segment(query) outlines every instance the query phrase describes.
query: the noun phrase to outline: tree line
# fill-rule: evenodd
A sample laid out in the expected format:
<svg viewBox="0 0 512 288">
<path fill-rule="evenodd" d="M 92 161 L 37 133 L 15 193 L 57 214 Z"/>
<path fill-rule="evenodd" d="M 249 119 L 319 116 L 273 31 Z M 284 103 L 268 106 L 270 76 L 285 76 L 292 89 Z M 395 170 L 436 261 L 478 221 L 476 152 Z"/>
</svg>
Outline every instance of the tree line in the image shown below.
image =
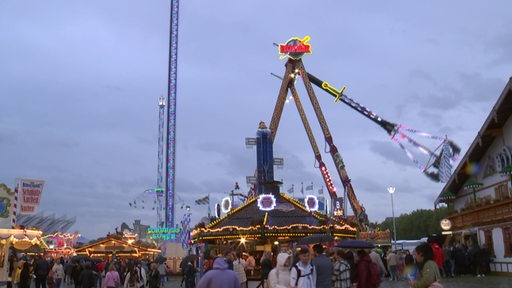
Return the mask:
<svg viewBox="0 0 512 288">
<path fill-rule="evenodd" d="M 426 209 L 421 209 L 415 210 L 408 214 L 402 214 L 395 218 L 396 234 L 398 240 L 416 240 L 434 234 L 440 235 L 442 231 L 440 225 L 440 221 L 445 218 L 450 212 L 447 207 L 441 207 L 439 208 L 430 210 Z M 370 228 L 378 228 L 381 230 L 389 230 L 393 234 L 393 221 L 392 217 L 388 217 L 383 222 L 379 223 L 375 222 L 370 224 Z"/>
</svg>

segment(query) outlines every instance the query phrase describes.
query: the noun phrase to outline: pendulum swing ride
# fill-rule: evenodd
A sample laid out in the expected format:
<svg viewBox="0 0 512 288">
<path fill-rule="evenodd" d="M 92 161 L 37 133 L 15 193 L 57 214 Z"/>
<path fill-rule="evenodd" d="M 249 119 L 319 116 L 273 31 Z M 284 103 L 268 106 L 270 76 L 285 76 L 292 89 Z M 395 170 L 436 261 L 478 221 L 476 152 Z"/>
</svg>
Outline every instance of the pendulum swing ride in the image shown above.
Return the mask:
<svg viewBox="0 0 512 288">
<path fill-rule="evenodd" d="M 322 159 L 321 154 L 304 111 L 299 95 L 295 87 L 296 78 L 301 77 L 320 126 L 331 155 L 344 188 L 347 198 L 356 217 L 360 231 L 369 231 L 369 221 L 365 209 L 358 201 L 346 169 L 343 159 L 334 142 L 326 121 L 312 86 L 313 84 L 333 96 L 336 102 L 340 101 L 357 111 L 376 123 L 385 130 L 413 162 L 426 175 L 433 180 L 446 182 L 449 178 L 451 173 L 451 162 L 456 160 L 456 156 L 460 153 L 460 148 L 452 141 L 444 137 L 435 136 L 386 121 L 365 107 L 356 102 L 343 93 L 346 87 L 338 90 L 327 83 L 319 79 L 306 71 L 301 59 L 303 55 L 311 53 L 311 45 L 307 43 L 311 37 L 307 36 L 302 39 L 298 38 L 292 38 L 285 43 L 277 45 L 282 59 L 288 57 L 283 78 L 276 75 L 282 82 L 270 124 L 272 142 L 275 137 L 286 99 L 289 90 L 291 93 L 314 153 L 315 158 L 322 175 L 331 199 L 331 205 L 336 201 L 337 194 L 328 170 Z M 441 145 L 433 151 L 405 134 L 410 133 L 440 141 Z M 420 163 L 404 145 L 401 141 L 405 141 L 430 157 L 429 161 L 425 164 Z"/>
</svg>

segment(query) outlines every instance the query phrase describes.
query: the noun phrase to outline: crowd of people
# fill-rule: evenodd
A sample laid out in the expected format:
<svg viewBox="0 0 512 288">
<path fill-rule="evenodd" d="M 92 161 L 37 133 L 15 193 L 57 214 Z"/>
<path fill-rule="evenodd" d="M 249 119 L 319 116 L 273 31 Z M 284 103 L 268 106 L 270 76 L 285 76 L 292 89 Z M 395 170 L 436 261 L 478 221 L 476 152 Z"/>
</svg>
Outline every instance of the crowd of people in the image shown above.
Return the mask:
<svg viewBox="0 0 512 288">
<path fill-rule="evenodd" d="M 228 251 L 205 262 L 205 272 L 197 282 L 197 288 L 207 288 L 220 287 L 219 283 L 228 288 L 248 288 L 247 279 L 252 276 L 257 263 L 259 268 L 261 277 L 258 287 L 267 288 L 321 288 L 325 287 L 344 288 L 374 288 L 380 286 L 381 281 L 406 281 L 409 287 L 419 288 L 434 287 L 442 287 L 441 282 L 443 277 L 454 277 L 454 275 L 472 273 L 476 276 L 481 277 L 488 271 L 488 254 L 484 248 L 478 248 L 468 249 L 462 266 L 457 265 L 456 257 L 460 245 L 447 246 L 443 248 L 435 242 L 424 243 L 417 246 L 414 251 L 389 249 L 385 251 L 379 248 L 375 249 L 331 249 L 327 252 L 324 246 L 317 244 L 311 247 L 300 247 L 295 251 L 283 251 L 274 255 L 269 251 L 265 251 L 261 257 L 256 262 L 253 256 L 248 254 L 244 257 L 232 251 Z M 194 268 L 195 264 L 190 262 L 190 266 Z M 195 287 L 193 282 L 189 287 Z"/>
<path fill-rule="evenodd" d="M 259 288 L 321 288 L 325 287 L 344 288 L 378 288 L 382 280 L 397 281 L 407 281 L 410 287 L 419 288 L 440 286 L 443 277 L 452 277 L 462 274 L 472 274 L 478 277 L 484 277 L 489 270 L 490 252 L 485 246 L 481 248 L 475 246 L 468 248 L 460 244 L 441 246 L 435 242 L 419 244 L 411 254 L 409 250 L 356 249 L 326 248 L 318 243 L 312 247 L 302 246 L 292 251 L 282 251 L 274 255 L 269 251 L 264 251 L 257 259 L 253 253 L 243 253 L 228 250 L 221 255 L 213 255 L 204 261 L 204 274 L 200 275 L 196 255 L 187 256 L 180 265 L 182 273 L 181 288 L 212 288 L 216 287 L 233 288 L 248 288 L 248 279 L 254 280 L 259 276 Z M 32 258 L 25 256 L 12 262 L 12 287 L 17 288 L 31 288 L 31 282 L 37 288 L 60 288 L 64 285 L 72 285 L 76 288 L 161 288 L 166 281 L 169 270 L 165 263 L 115 258 L 111 261 L 98 259 L 46 259 L 40 256 Z"/>
<path fill-rule="evenodd" d="M 65 259 L 62 257 L 55 259 L 51 258 L 47 259 L 40 255 L 34 257 L 24 256 L 18 258 L 15 256 L 11 264 L 11 276 L 13 288 L 31 288 L 32 282 L 35 288 L 60 288 L 64 285 L 68 286 L 72 285 L 76 288 L 161 288 L 166 281 L 169 270 L 165 263 L 159 263 L 147 261 L 124 259 L 105 260 L 99 259 L 89 259 L 86 257 L 80 257 L 69 259 Z"/>
</svg>

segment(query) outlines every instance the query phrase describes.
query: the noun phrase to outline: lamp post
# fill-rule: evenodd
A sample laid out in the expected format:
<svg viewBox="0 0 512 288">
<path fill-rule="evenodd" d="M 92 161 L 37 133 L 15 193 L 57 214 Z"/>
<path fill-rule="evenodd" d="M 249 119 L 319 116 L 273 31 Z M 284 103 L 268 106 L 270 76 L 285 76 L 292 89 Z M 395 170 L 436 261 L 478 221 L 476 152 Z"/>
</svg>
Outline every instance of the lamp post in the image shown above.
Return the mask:
<svg viewBox="0 0 512 288">
<path fill-rule="evenodd" d="M 396 240 L 397 242 L 396 233 L 396 227 L 394 211 L 394 206 L 393 195 L 395 191 L 396 188 L 391 186 L 390 185 L 387 189 L 391 196 L 392 213 L 393 229 L 393 235 L 395 243 L 395 250 L 396 248 Z"/>
</svg>

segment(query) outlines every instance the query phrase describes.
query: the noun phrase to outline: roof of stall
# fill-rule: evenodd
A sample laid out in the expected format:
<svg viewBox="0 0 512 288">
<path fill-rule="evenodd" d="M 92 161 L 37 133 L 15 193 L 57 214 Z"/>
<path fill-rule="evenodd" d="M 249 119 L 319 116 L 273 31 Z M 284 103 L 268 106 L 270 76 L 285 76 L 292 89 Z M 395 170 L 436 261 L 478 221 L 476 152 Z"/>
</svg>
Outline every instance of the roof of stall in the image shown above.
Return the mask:
<svg viewBox="0 0 512 288">
<path fill-rule="evenodd" d="M 204 240 L 220 238 L 238 238 L 242 236 L 246 238 L 258 238 L 262 236 L 275 237 L 302 237 L 314 234 L 327 234 L 337 237 L 345 237 L 352 238 L 356 237 L 357 229 L 335 218 L 330 217 L 325 214 L 315 211 L 309 211 L 304 204 L 284 194 L 280 194 L 275 198 L 276 206 L 271 210 L 267 211 L 263 210 L 258 207 L 258 198 L 253 198 L 249 200 L 243 205 L 230 211 L 224 216 L 204 227 L 194 229 L 191 234 L 191 238 L 198 240 Z"/>
</svg>

